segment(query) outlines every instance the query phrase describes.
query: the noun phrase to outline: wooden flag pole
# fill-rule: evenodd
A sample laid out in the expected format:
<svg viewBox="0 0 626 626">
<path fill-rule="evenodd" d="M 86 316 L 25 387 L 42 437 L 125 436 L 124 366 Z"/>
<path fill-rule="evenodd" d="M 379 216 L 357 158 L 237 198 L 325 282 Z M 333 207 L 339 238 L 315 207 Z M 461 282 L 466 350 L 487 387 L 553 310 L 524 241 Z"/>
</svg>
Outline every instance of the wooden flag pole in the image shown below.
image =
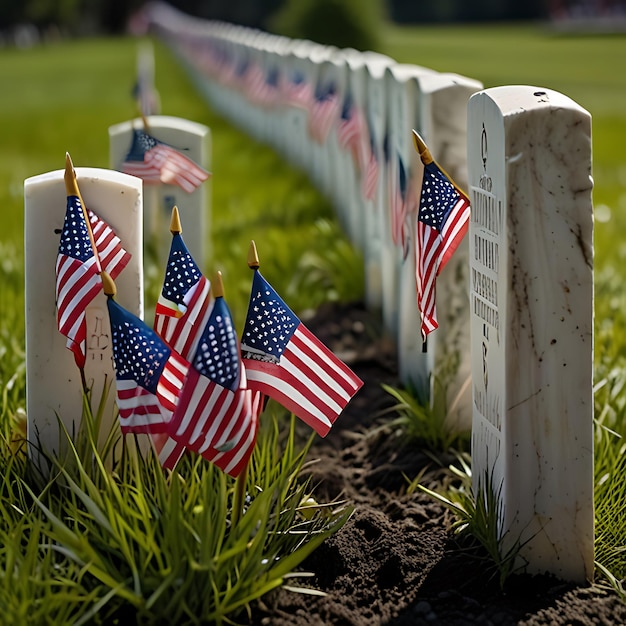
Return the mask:
<svg viewBox="0 0 626 626">
<path fill-rule="evenodd" d="M 67 151 L 66 154 L 66 164 L 64 177 L 67 196 L 74 195 L 78 197 L 80 202 L 94 256 L 96 260 L 97 265 L 98 275 L 102 272 L 99 256 L 90 222 L 88 213 L 78 185 L 75 171 L 71 157 Z"/>
<path fill-rule="evenodd" d="M 243 512 L 243 505 L 245 498 L 247 480 L 249 472 L 249 460 L 243 468 L 240 474 L 237 476 L 233 501 L 233 506 L 232 519 L 234 527 L 240 518 Z M 258 270 L 260 264 L 256 247 L 254 240 L 251 240 L 247 258 L 247 262 L 250 269 L 254 271 Z M 218 276 L 220 279 L 220 285 L 223 293 L 223 285 L 221 285 L 221 275 L 218 271 Z M 215 298 L 216 296 L 214 291 Z"/>
<path fill-rule="evenodd" d="M 76 175 L 69 152 L 66 152 L 66 161 L 64 177 L 67 196 L 75 196 L 79 198 L 83 215 L 86 225 L 92 249 L 96 262 L 96 267 L 98 274 L 102 273 L 99 256 L 86 207 L 78 186 Z M 85 373 L 83 367 L 79 367 L 82 388 L 85 396 L 89 395 L 89 388 L 87 384 Z"/>
</svg>

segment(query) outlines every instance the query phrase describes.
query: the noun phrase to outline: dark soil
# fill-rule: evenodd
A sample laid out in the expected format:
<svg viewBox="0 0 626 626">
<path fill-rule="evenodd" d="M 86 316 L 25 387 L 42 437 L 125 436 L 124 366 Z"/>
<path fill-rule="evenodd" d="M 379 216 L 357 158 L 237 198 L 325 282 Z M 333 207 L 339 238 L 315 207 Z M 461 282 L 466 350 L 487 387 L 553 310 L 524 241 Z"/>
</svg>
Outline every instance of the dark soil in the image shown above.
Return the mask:
<svg viewBox="0 0 626 626">
<path fill-rule="evenodd" d="M 389 427 L 389 417 L 380 416 L 381 410 L 392 405 L 392 398 L 380 387 L 383 382 L 399 387 L 393 347 L 383 339 L 376 318 L 359 306 L 327 305 L 305 320 L 306 325 L 342 358 L 366 383 L 344 412 L 326 439 L 317 438 L 309 458 L 318 460 L 310 468 L 318 501 L 346 499 L 355 505 L 355 512 L 342 529 L 326 541 L 303 565 L 303 570 L 316 574 L 297 583 L 325 592 L 325 596 L 306 595 L 281 589 L 265 597 L 254 610 L 250 624 L 276 626 L 369 625 L 409 626 L 426 624 L 457 625 L 557 625 L 626 624 L 626 607 L 612 590 L 602 585 L 574 585 L 546 576 L 514 575 L 501 590 L 497 575 L 479 550 L 460 544 L 450 529 L 451 514 L 420 490 L 407 495 L 407 481 L 424 472 L 421 482 L 435 486 L 447 478 L 446 468 L 454 457 L 435 459 L 416 446 L 406 443 L 401 433 Z"/>
</svg>

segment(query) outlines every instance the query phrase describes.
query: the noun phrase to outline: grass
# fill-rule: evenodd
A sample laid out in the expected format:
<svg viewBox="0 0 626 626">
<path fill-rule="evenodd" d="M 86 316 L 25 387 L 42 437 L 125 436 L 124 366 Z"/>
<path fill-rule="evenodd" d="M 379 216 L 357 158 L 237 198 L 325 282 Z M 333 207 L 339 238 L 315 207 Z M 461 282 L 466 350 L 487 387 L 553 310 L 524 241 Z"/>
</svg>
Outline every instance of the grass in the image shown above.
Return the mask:
<svg viewBox="0 0 626 626">
<path fill-rule="evenodd" d="M 351 510 L 332 503 L 311 504 L 311 491 L 299 476 L 308 446 L 294 442 L 294 424 L 267 410 L 246 481 L 246 514 L 232 517 L 237 500 L 234 482 L 202 459 L 186 460 L 175 474 L 163 473 L 152 455 L 136 459 L 117 443 L 114 460 L 107 460 L 107 451 L 93 449 L 93 432 L 83 432 L 61 464 L 51 460 L 51 480 L 32 474 L 18 442 L 25 421 L 23 179 L 63 167 L 65 150 L 71 153 L 76 166 L 108 167 L 108 127 L 136 115 L 130 94 L 135 75 L 136 41 L 127 39 L 69 41 L 22 51 L 0 50 L 0 77 L 13 88 L 1 104 L 5 130 L 0 152 L 0 197 L 6 210 L 0 244 L 0 388 L 2 395 L 0 450 L 4 478 L 0 484 L 0 607 L 8 623 L 140 623 L 213 624 L 229 623 L 275 586 L 307 587 L 290 573 L 327 536 L 343 524 Z M 245 260 L 250 239 L 256 240 L 264 273 L 295 310 L 314 308 L 325 299 L 346 293 L 336 263 L 355 268 L 357 256 L 342 238 L 327 202 L 297 173 L 274 154 L 212 115 L 166 50 L 156 45 L 157 82 L 164 113 L 194 120 L 212 128 L 213 172 L 212 248 L 205 272 L 223 271 L 228 301 L 239 329 L 247 308 L 251 276 Z M 314 252 L 320 238 L 336 251 L 335 260 L 319 257 Z M 147 266 L 148 283 L 160 286 L 162 268 Z"/>
<path fill-rule="evenodd" d="M 4 136 L 0 146 L 0 200 L 4 210 L 0 249 L 0 461 L 4 466 L 0 489 L 0 607 L 12 623 L 62 623 L 104 615 L 119 622 L 141 618 L 146 624 L 158 612 L 171 610 L 170 619 L 225 615 L 229 610 L 236 613 L 273 585 L 283 583 L 298 559 L 278 558 L 274 546 L 281 544 L 285 554 L 306 554 L 302 538 L 311 537 L 311 550 L 333 520 L 340 525 L 344 512 L 327 519 L 317 507 L 299 506 L 310 495 L 295 479 L 303 451 L 290 448 L 289 435 L 279 436 L 273 421 L 264 417 L 264 430 L 247 485 L 253 516 L 243 515 L 239 535 L 223 526 L 231 511 L 232 486 L 208 464 L 190 461 L 178 477 L 161 475 L 153 460 L 120 462 L 114 476 L 102 472 L 95 452 L 83 448 L 69 468 L 57 468 L 55 480 L 42 484 L 29 474 L 14 442 L 24 421 L 25 397 L 23 261 L 23 179 L 62 167 L 65 150 L 71 153 L 76 166 L 108 167 L 108 127 L 136 114 L 129 94 L 135 77 L 136 41 L 122 38 L 70 41 L 24 50 L 0 49 L 0 80 L 7 87 L 0 102 Z M 626 248 L 620 241 L 626 205 L 626 116 L 622 108 L 626 93 L 626 76 L 617 70 L 626 53 L 624 37 L 561 37 L 533 25 L 396 27 L 382 26 L 383 51 L 399 60 L 477 78 L 487 86 L 528 83 L 563 91 L 592 113 L 593 121 L 596 222 L 596 553 L 600 569 L 623 594 L 626 536 L 623 439 L 626 435 L 625 298 L 623 294 Z M 361 296 L 360 259 L 341 236 L 328 203 L 299 172 L 210 112 L 166 48 L 156 43 L 156 81 L 165 114 L 191 119 L 211 127 L 213 144 L 212 250 L 205 271 L 222 270 L 229 303 L 239 329 L 246 310 L 250 281 L 245 257 L 251 237 L 257 242 L 264 275 L 298 312 L 329 298 L 350 299 Z M 488 527 L 489 503 L 478 503 L 467 521 L 492 542 Z M 463 509 L 471 513 L 472 501 L 463 494 Z M 241 546 L 249 544 L 256 558 L 247 558 Z M 256 522 L 269 543 L 261 541 Z M 207 538 L 207 525 L 217 530 Z M 311 516 L 314 526 L 302 526 Z M 213 577 L 219 567 L 224 578 Z M 246 577 L 253 586 L 241 587 Z"/>
</svg>

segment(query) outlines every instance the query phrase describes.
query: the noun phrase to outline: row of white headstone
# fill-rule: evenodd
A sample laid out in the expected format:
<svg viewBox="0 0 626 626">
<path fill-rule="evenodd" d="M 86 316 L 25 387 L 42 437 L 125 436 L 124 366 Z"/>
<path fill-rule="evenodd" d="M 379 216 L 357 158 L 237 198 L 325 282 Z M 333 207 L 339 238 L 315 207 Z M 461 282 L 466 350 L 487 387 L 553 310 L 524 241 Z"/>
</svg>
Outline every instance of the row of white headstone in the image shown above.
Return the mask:
<svg viewBox="0 0 626 626">
<path fill-rule="evenodd" d="M 529 572 L 547 572 L 578 582 L 593 578 L 593 234 L 590 115 L 572 100 L 552 90 L 529 86 L 508 86 L 483 90 L 477 81 L 412 65 L 402 65 L 383 55 L 335 48 L 279 37 L 237 26 L 191 18 L 164 5 L 152 5 L 146 21 L 173 48 L 210 104 L 261 141 L 266 141 L 309 174 L 316 185 L 330 197 L 352 242 L 364 252 L 367 304 L 381 309 L 386 328 L 397 340 L 401 377 L 423 389 L 449 357 L 459 358 L 460 366 L 449 392 L 461 398 L 452 417 L 461 428 L 472 426 L 472 461 L 475 493 L 491 491 L 496 500 L 503 550 L 519 547 L 517 564 Z M 440 326 L 423 355 L 415 299 L 414 267 L 391 242 L 387 188 L 395 186 L 393 163 L 381 168 L 377 196 L 369 203 L 360 193 L 350 156 L 342 152 L 333 133 L 321 145 L 308 137 L 306 114 L 297 108 L 259 106 L 209 70 L 215 50 L 239 61 L 255 61 L 266 74 L 275 69 L 289 76 L 299 74 L 321 90 L 331 85 L 343 99 L 348 94 L 366 112 L 380 165 L 385 163 L 384 147 L 396 154 L 408 173 L 409 184 L 418 185 L 419 167 L 411 143 L 412 128 L 422 134 L 435 158 L 470 195 L 472 211 L 467 242 L 437 280 L 437 301 Z"/>
<path fill-rule="evenodd" d="M 466 110 L 469 97 L 481 89 L 481 82 L 455 74 L 437 72 L 417 65 L 401 64 L 382 54 L 330 47 L 303 40 L 295 40 L 225 23 L 197 20 L 163 4 L 152 4 L 146 16 L 154 31 L 171 46 L 210 105 L 258 140 L 271 144 L 291 163 L 307 172 L 315 185 L 330 199 L 347 234 L 364 259 L 366 300 L 369 307 L 381 311 L 384 328 L 398 346 L 398 361 L 401 380 L 417 389 L 423 397 L 429 397 L 434 375 L 456 369 L 448 384 L 449 422 L 452 428 L 469 431 L 471 424 L 471 399 L 469 355 L 469 308 L 466 290 L 468 248 L 465 242 L 438 283 L 438 296 L 450 304 L 439 311 L 439 329 L 429 337 L 428 350 L 423 352 L 415 290 L 415 265 L 412 247 L 403 262 L 404 251 L 392 241 L 389 199 L 396 193 L 402 168 L 410 185 L 415 183 L 422 169 L 413 145 L 411 129 L 417 130 L 427 143 L 432 154 L 462 189 L 467 185 L 466 134 Z M 375 197 L 367 200 L 361 192 L 361 181 L 351 154 L 340 147 L 336 132 L 330 132 L 323 143 L 310 138 L 308 112 L 296 106 L 262 106 L 250 100 L 227 79 L 217 81 L 215 69 L 225 58 L 231 67 L 255 66 L 269 79 L 274 71 L 285 81 L 302 81 L 320 94 L 332 89 L 342 107 L 348 97 L 366 118 L 373 151 L 379 164 Z"/>
</svg>

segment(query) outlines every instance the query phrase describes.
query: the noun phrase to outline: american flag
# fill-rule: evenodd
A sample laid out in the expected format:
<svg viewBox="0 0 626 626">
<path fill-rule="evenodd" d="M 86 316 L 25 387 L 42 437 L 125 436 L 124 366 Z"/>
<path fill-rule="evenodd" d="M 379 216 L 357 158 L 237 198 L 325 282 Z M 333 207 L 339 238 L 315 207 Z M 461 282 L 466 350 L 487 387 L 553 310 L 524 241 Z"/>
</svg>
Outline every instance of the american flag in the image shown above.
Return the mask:
<svg viewBox="0 0 626 626">
<path fill-rule="evenodd" d="M 154 328 L 161 338 L 174 350 L 190 362 L 193 358 L 201 335 L 211 312 L 210 281 L 201 272 L 187 248 L 180 233 L 174 232 L 172 240 L 162 290 L 156 305 Z M 161 463 L 166 469 L 172 469 L 184 453 L 185 445 L 164 434 L 153 436 L 153 442 Z"/>
<path fill-rule="evenodd" d="M 205 181 L 209 178 L 210 174 L 183 153 L 164 143 L 159 141 L 144 131 L 135 128 L 130 150 L 125 158 L 122 168 L 125 173 L 139 177 L 147 184 L 157 184 L 161 183 L 180 186 L 186 192 L 191 193 Z"/>
<path fill-rule="evenodd" d="M 143 321 L 122 307 L 109 297 L 107 301 L 112 333 L 113 354 L 116 373 L 117 402 L 120 414 L 120 424 L 123 433 L 156 433 L 165 431 L 175 409 L 189 369 L 189 363 L 165 344 Z"/>
<path fill-rule="evenodd" d="M 389 181 L 390 205 L 390 213 L 392 236 L 392 240 L 396 246 L 401 246 L 405 259 L 408 253 L 408 240 L 409 240 L 407 219 L 408 215 L 416 209 L 416 200 L 415 195 L 410 185 L 407 170 L 399 154 L 396 159 L 391 161 Z"/>
<path fill-rule="evenodd" d="M 77 196 L 72 195 L 67 197 L 66 211 L 56 263 L 56 292 L 58 329 L 67 339 L 67 347 L 73 352 L 76 364 L 80 369 L 84 369 L 86 358 L 86 308 L 103 287 L 99 274 L 101 269 L 98 257 L 94 253 L 81 202 Z"/>
<path fill-rule="evenodd" d="M 280 84 L 281 98 L 284 105 L 302 109 L 308 111 L 310 107 L 313 94 L 310 83 L 306 79 L 302 72 L 294 72 L 289 78 L 284 73 Z"/>
<path fill-rule="evenodd" d="M 331 84 L 323 89 L 319 84 L 310 106 L 309 115 L 309 134 L 311 138 L 320 144 L 325 143 L 333 123 L 335 123 L 340 113 L 341 104 L 338 97 L 334 86 Z"/>
<path fill-rule="evenodd" d="M 350 151 L 355 165 L 361 171 L 364 164 L 364 140 L 366 133 L 366 121 L 360 109 L 354 102 L 351 95 L 347 93 L 342 109 L 337 130 L 337 135 L 339 146 L 346 150 Z"/>
<path fill-rule="evenodd" d="M 246 380 L 237 339 L 229 309 L 222 297 L 216 297 L 209 318 L 205 326 L 199 343 L 177 408 L 168 427 L 168 433 L 171 438 L 211 460 L 228 474 L 236 476 L 246 464 L 253 450 L 256 439 L 259 401 L 246 386 Z"/>
<path fill-rule="evenodd" d="M 250 102 L 264 106 L 268 106 L 273 103 L 277 96 L 278 74 L 277 69 L 275 73 L 271 70 L 266 74 L 258 63 L 252 61 L 245 72 L 243 85 L 246 96 Z"/>
<path fill-rule="evenodd" d="M 368 138 L 366 145 L 367 147 L 365 152 L 366 156 L 364 159 L 364 167 L 361 174 L 361 192 L 365 200 L 371 200 L 375 197 L 378 185 L 379 172 L 379 168 L 376 143 L 373 131 L 369 123 L 367 129 Z"/>
<path fill-rule="evenodd" d="M 187 248 L 180 233 L 174 233 L 172 240 L 162 290 L 156 305 L 154 329 L 169 346 L 187 359 L 191 360 L 209 315 L 211 303 L 210 292 L 210 282 L 201 272 Z"/>
<path fill-rule="evenodd" d="M 354 373 L 303 325 L 297 316 L 293 313 L 259 272 L 255 270 L 250 301 L 242 341 L 242 353 L 248 379 L 248 387 L 271 397 L 308 424 L 321 436 L 325 436 L 341 412 L 363 383 Z"/>
<path fill-rule="evenodd" d="M 108 224 L 87 208 L 90 223 L 101 267 L 105 271 L 110 275 L 112 279 L 116 278 L 127 265 L 132 256 L 122 246 L 119 238 Z"/>
<path fill-rule="evenodd" d="M 413 131 L 417 150 L 420 154 L 424 169 L 417 222 L 416 263 L 417 302 L 422 319 L 421 331 L 423 338 L 438 327 L 436 316 L 435 293 L 436 278 L 457 248 L 468 229 L 470 213 L 470 205 L 468 197 L 458 189 L 432 158 L 422 139 Z"/>
</svg>

